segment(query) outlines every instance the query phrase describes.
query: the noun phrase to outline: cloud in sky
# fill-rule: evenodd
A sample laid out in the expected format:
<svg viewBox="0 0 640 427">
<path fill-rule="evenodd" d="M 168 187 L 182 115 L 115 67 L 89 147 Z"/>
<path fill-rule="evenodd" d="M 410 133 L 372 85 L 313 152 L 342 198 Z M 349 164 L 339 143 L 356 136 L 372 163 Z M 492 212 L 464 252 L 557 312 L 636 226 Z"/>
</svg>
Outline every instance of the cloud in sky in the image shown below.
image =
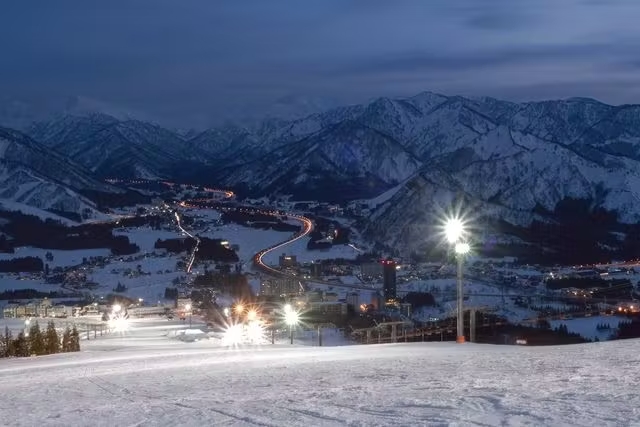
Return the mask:
<svg viewBox="0 0 640 427">
<path fill-rule="evenodd" d="M 356 102 L 380 95 L 408 96 L 427 89 L 450 94 L 497 96 L 517 100 L 579 96 L 593 96 L 612 103 L 640 102 L 637 53 L 640 28 L 635 21 L 640 14 L 640 3 L 633 0 L 537 0 L 446 0 L 389 2 L 381 0 L 290 0 L 268 1 L 151 0 L 92 2 L 81 0 L 10 2 L 2 8 L 5 19 L 0 27 L 0 47 L 4 53 L 0 70 L 0 92 L 13 97 L 46 100 L 78 94 L 145 111 L 174 122 L 209 121 L 256 110 L 288 94 L 336 98 L 344 102 Z"/>
</svg>

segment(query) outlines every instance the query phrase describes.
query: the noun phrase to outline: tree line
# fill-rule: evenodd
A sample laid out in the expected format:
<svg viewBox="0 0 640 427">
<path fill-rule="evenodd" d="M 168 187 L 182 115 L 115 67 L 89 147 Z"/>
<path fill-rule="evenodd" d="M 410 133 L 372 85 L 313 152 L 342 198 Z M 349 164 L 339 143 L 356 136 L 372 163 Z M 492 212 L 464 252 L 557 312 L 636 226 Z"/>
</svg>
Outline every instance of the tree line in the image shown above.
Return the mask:
<svg viewBox="0 0 640 427">
<path fill-rule="evenodd" d="M 54 324 L 51 320 L 44 331 L 41 330 L 37 321 L 30 327 L 28 335 L 23 332 L 21 332 L 14 338 L 10 330 L 6 326 L 4 333 L 0 338 L 0 357 L 25 357 L 55 354 L 63 352 L 75 352 L 80 351 L 80 337 L 75 325 L 71 328 L 67 327 L 60 336 Z"/>
<path fill-rule="evenodd" d="M 72 298 L 78 295 L 76 295 L 59 291 L 50 291 L 46 292 L 28 288 L 29 289 L 23 289 L 7 290 L 0 292 L 0 300 L 15 300 L 38 299 L 47 298 L 51 299 L 60 298 Z"/>
<path fill-rule="evenodd" d="M 509 245 L 512 255 L 517 256 L 521 262 L 548 265 L 571 265 L 609 262 L 613 259 L 624 259 L 633 258 L 640 254 L 640 224 L 624 224 L 619 222 L 618 213 L 599 206 L 595 199 L 581 199 L 565 198 L 557 203 L 552 212 L 538 205 L 533 212 L 547 218 L 547 220 L 535 220 L 527 227 L 514 226 L 503 221 L 498 223 L 498 230 L 515 235 L 532 244 L 527 246 Z M 624 233 L 625 237 L 621 242 L 613 231 Z M 519 249 L 519 253 L 514 254 L 513 249 Z"/>
<path fill-rule="evenodd" d="M 0 261 L 0 272 L 10 272 L 14 273 L 23 272 L 42 272 L 44 269 L 44 264 L 41 258 L 29 256 L 29 257 L 14 258 L 9 260 L 4 260 Z"/>
<path fill-rule="evenodd" d="M 196 261 L 203 261 L 208 260 L 220 262 L 238 262 L 239 259 L 235 251 L 222 245 L 222 239 L 211 239 L 204 237 L 200 237 L 200 244 L 196 253 Z M 154 248 L 159 249 L 165 249 L 169 252 L 173 253 L 188 252 L 192 251 L 196 243 L 195 239 L 189 238 L 179 239 L 174 238 L 165 240 L 159 239 L 154 243 Z"/>
<path fill-rule="evenodd" d="M 2 250 L 6 252 L 12 252 L 14 247 L 31 246 L 47 249 L 60 249 L 67 250 L 109 248 L 114 255 L 129 255 L 139 251 L 139 247 L 131 243 L 127 236 L 113 236 L 112 231 L 113 225 L 108 223 L 86 224 L 68 227 L 58 221 L 49 219 L 43 220 L 36 216 L 13 212 L 0 211 L 0 218 L 8 219 L 8 222 L 0 226 L 0 230 L 13 238 L 12 240 L 2 240 Z"/>
<path fill-rule="evenodd" d="M 229 295 L 236 299 L 247 301 L 252 301 L 254 297 L 249 283 L 245 275 L 238 273 L 229 273 L 227 274 L 208 271 L 206 274 L 196 276 L 193 282 L 193 289 L 196 290 L 200 288 L 211 288 L 216 290 L 221 293 Z"/>
</svg>

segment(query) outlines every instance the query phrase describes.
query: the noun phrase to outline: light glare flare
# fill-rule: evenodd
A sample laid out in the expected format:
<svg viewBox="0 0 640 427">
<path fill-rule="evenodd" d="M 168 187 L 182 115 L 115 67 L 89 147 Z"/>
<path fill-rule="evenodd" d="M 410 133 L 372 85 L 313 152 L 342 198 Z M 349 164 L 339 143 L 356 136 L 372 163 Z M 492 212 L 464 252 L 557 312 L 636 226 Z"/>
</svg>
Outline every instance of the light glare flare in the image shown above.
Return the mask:
<svg viewBox="0 0 640 427">
<path fill-rule="evenodd" d="M 286 323 L 290 326 L 296 325 L 299 321 L 299 315 L 297 311 L 291 310 L 285 313 L 285 319 Z"/>
<path fill-rule="evenodd" d="M 458 218 L 451 218 L 446 221 L 445 227 L 445 234 L 446 238 L 449 243 L 454 243 L 458 242 L 464 233 L 464 225 L 462 221 Z"/>
<path fill-rule="evenodd" d="M 266 331 L 264 326 L 261 322 L 257 321 L 253 321 L 248 324 L 246 332 L 247 332 L 247 338 L 250 343 L 255 344 L 260 344 L 264 342 L 266 338 Z"/>
<path fill-rule="evenodd" d="M 108 323 L 110 328 L 115 332 L 120 332 L 120 333 L 124 332 L 128 330 L 130 326 L 128 318 L 118 313 L 114 313 L 111 317 Z"/>
<path fill-rule="evenodd" d="M 226 330 L 223 337 L 223 344 L 226 346 L 236 346 L 241 344 L 243 339 L 244 333 L 242 324 L 235 324 L 229 326 Z"/>
<path fill-rule="evenodd" d="M 455 245 L 455 250 L 456 254 L 464 255 L 470 252 L 470 248 L 471 249 L 469 244 L 465 242 L 460 242 Z"/>
</svg>

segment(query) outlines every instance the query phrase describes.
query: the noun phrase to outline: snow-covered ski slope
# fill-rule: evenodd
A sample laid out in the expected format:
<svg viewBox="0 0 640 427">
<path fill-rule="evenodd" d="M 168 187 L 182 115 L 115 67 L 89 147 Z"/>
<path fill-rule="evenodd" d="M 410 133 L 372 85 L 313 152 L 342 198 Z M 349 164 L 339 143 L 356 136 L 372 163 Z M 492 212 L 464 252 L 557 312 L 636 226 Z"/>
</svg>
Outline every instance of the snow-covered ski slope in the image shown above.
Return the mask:
<svg viewBox="0 0 640 427">
<path fill-rule="evenodd" d="M 640 341 L 635 340 L 556 347 L 523 347 L 444 343 L 426 343 L 328 347 L 291 346 L 282 344 L 230 349 L 207 342 L 185 343 L 173 340 L 164 345 L 159 342 L 137 340 L 130 348 L 121 344 L 126 340 L 114 340 L 114 344 L 87 345 L 82 353 L 23 359 L 0 359 L 0 410 L 2 425 L 103 426 L 211 426 L 215 425 L 262 426 L 447 426 L 451 425 L 514 426 L 606 426 L 639 425 Z"/>
</svg>

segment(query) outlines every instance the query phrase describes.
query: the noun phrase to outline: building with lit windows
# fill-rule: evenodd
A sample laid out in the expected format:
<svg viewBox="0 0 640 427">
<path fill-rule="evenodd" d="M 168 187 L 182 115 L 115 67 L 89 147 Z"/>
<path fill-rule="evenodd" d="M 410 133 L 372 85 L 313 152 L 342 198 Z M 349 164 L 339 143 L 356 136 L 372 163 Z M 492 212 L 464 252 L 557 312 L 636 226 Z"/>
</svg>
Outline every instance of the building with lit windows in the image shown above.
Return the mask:
<svg viewBox="0 0 640 427">
<path fill-rule="evenodd" d="M 389 258 L 381 261 L 383 268 L 383 287 L 384 297 L 385 301 L 396 300 L 397 287 L 396 268 L 397 266 L 394 260 Z"/>
<path fill-rule="evenodd" d="M 287 278 L 269 279 L 264 281 L 260 287 L 260 295 L 267 296 L 285 296 L 298 295 L 305 291 L 303 286 L 298 279 L 285 277 Z"/>
<path fill-rule="evenodd" d="M 279 266 L 282 267 L 293 267 L 297 265 L 297 259 L 295 255 L 290 255 L 282 254 L 279 258 Z"/>
<path fill-rule="evenodd" d="M 347 304 L 343 302 L 335 301 L 325 301 L 323 302 L 312 302 L 308 304 L 308 309 L 310 314 L 317 314 L 339 316 L 347 316 Z"/>
</svg>

